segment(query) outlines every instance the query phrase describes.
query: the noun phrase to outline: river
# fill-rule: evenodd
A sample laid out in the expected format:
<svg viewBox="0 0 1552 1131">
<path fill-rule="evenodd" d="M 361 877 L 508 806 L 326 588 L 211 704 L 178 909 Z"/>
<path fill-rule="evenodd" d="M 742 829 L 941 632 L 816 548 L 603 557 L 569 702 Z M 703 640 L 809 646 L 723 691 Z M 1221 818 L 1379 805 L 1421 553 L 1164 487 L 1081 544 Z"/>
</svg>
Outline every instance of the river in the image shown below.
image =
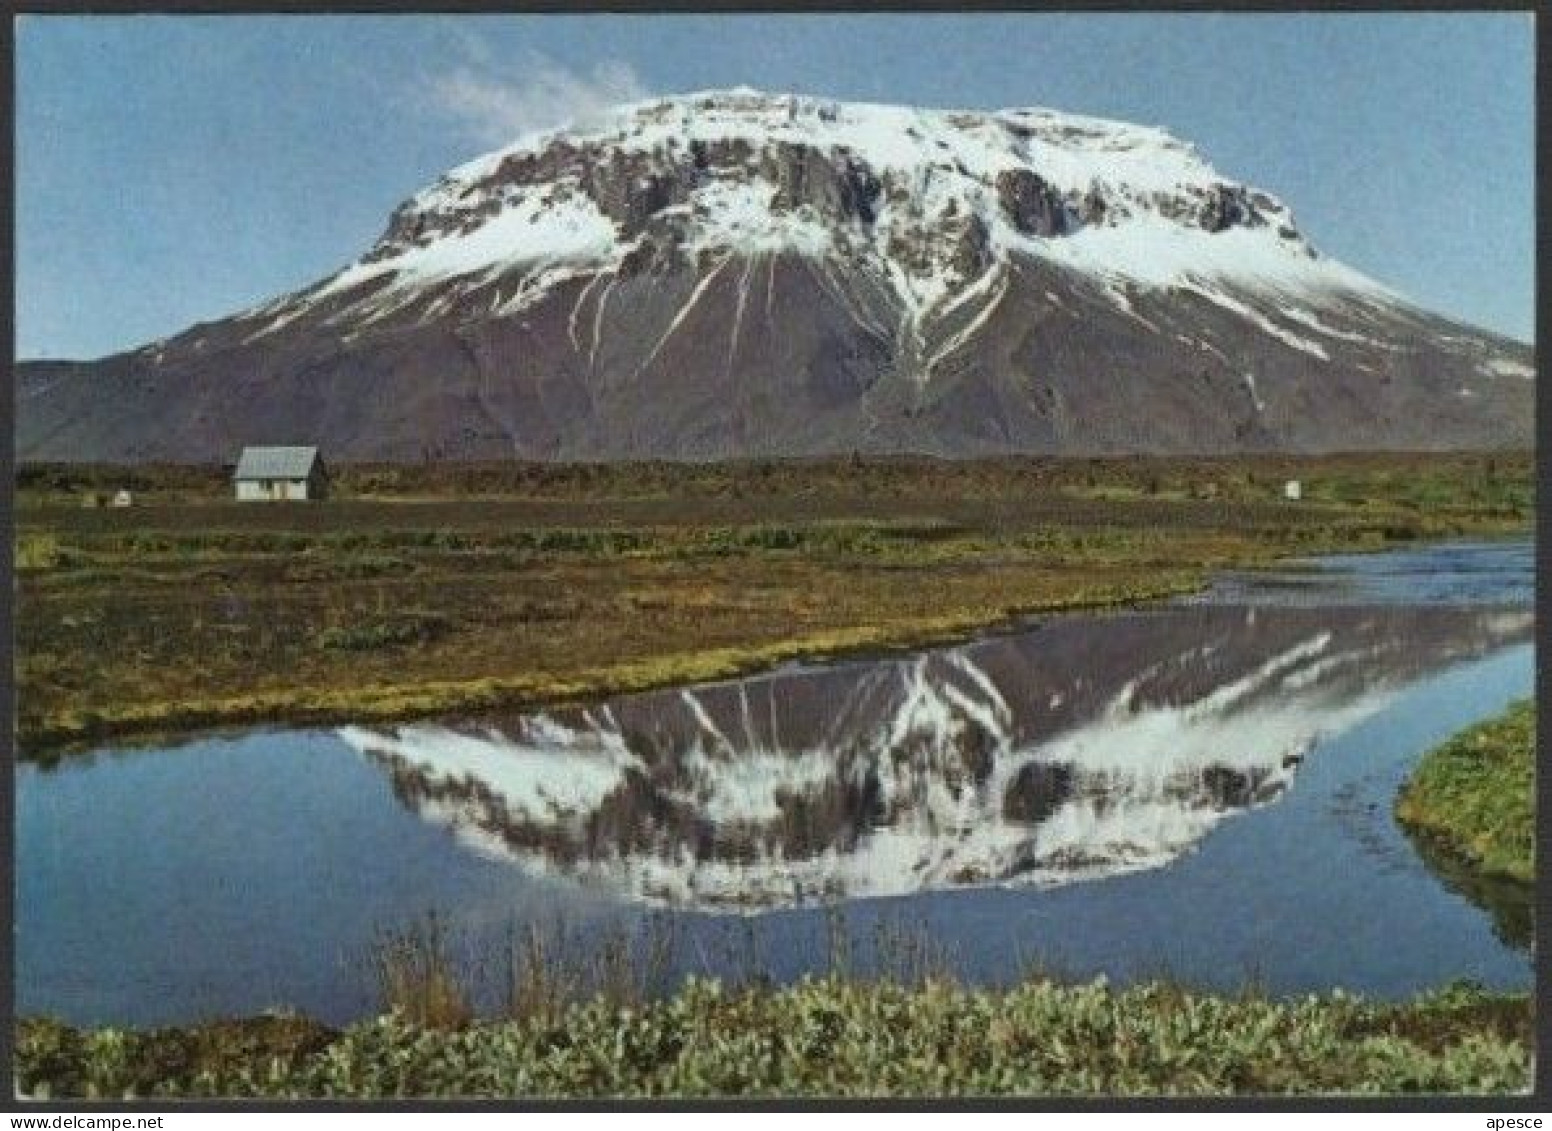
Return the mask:
<svg viewBox="0 0 1552 1131">
<path fill-rule="evenodd" d="M 288 1006 L 339 1023 L 378 1007 L 368 956 L 386 933 L 437 915 L 455 949 L 487 961 L 514 929 L 563 927 L 573 948 L 611 937 L 672 939 L 663 970 L 790 980 L 845 959 L 861 973 L 897 965 L 904 949 L 975 983 L 1001 983 L 1032 970 L 1119 983 L 1165 975 L 1198 987 L 1291 994 L 1336 988 L 1392 999 L 1462 977 L 1505 989 L 1531 985 L 1525 909 L 1493 907 L 1433 870 L 1393 822 L 1391 801 L 1416 758 L 1455 731 L 1533 692 L 1534 564 L 1529 542 L 1435 546 L 1219 576 L 1201 596 L 1140 610 L 1047 618 L 959 646 L 900 656 L 788 667 L 737 681 L 630 696 L 573 709 L 387 726 L 256 730 L 155 748 L 113 749 L 17 770 L 16 1009 L 87 1023 L 160 1024 Z"/>
</svg>

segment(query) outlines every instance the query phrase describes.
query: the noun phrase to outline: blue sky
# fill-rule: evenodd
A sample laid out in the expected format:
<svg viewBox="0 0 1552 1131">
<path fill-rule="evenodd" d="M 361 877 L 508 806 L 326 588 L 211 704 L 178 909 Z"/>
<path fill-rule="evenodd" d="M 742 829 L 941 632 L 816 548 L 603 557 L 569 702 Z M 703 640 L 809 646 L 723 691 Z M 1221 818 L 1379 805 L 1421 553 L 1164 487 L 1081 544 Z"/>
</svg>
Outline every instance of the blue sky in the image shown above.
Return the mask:
<svg viewBox="0 0 1552 1131">
<path fill-rule="evenodd" d="M 1534 330 L 1533 28 L 1529 14 L 939 14 L 20 17 L 17 30 L 17 356 L 92 357 L 125 349 L 310 283 L 356 257 L 380 232 L 392 207 L 448 168 L 529 129 L 557 124 L 580 107 L 665 93 L 741 84 L 844 98 L 974 108 L 1037 105 L 1164 126 L 1195 143 L 1220 172 L 1279 194 L 1317 246 L 1433 309 L 1530 341 Z"/>
</svg>

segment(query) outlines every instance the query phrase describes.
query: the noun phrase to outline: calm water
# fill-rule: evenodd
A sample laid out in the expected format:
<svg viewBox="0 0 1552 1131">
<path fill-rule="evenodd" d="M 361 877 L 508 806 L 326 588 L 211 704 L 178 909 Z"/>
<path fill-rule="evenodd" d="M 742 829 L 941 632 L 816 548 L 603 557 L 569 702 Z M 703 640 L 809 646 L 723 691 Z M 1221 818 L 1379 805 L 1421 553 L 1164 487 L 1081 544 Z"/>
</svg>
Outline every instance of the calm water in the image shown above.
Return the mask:
<svg viewBox="0 0 1552 1131">
<path fill-rule="evenodd" d="M 675 969 L 791 978 L 826 965 L 836 929 L 849 934 L 855 966 L 870 968 L 880 930 L 921 934 L 967 980 L 1012 979 L 1028 966 L 1121 982 L 1165 973 L 1205 987 L 1237 988 L 1252 977 L 1278 994 L 1336 987 L 1395 997 L 1459 977 L 1508 988 L 1531 983 L 1522 912 L 1491 915 L 1431 873 L 1389 815 L 1395 789 L 1424 749 L 1533 689 L 1532 548 L 1518 542 L 1333 559 L 1265 575 L 1225 575 L 1203 598 L 1147 611 L 1049 620 L 1026 630 L 913 657 L 791 668 L 748 680 L 623 698 L 584 710 L 338 731 L 264 731 L 153 750 L 111 751 L 17 771 L 17 1007 L 80 1021 L 150 1024 L 288 1005 L 338 1022 L 376 1006 L 364 957 L 380 934 L 438 912 L 461 950 L 489 954 L 514 927 L 563 923 L 578 942 L 671 921 Z"/>
</svg>

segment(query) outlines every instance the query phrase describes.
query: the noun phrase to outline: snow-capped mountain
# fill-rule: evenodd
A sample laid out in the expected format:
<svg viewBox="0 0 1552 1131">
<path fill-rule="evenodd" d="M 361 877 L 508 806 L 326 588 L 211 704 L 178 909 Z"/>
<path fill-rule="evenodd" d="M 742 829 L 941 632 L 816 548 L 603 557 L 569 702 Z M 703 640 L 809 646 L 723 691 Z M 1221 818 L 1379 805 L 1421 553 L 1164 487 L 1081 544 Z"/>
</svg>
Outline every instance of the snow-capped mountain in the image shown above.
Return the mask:
<svg viewBox="0 0 1552 1131">
<path fill-rule="evenodd" d="M 685 95 L 624 106 L 595 121 L 533 136 L 457 168 L 398 207 L 374 247 L 328 279 L 257 308 L 98 363 L 22 365 L 17 448 L 20 458 L 223 458 L 245 441 L 319 441 L 337 458 L 711 456 L 901 450 L 954 454 L 1489 447 L 1530 443 L 1534 375 L 1530 349 L 1416 309 L 1390 290 L 1314 250 L 1276 197 L 1220 176 L 1192 147 L 1157 129 L 1039 110 L 974 113 L 846 103 L 741 90 Z"/>
</svg>

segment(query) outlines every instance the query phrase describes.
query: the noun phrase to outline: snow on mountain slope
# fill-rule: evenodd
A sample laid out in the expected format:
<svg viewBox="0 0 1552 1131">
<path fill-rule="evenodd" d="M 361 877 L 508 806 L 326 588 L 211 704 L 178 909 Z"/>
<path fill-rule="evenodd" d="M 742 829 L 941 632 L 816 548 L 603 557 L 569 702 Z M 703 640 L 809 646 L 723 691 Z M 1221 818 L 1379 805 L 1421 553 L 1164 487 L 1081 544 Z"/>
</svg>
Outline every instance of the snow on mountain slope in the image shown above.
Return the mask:
<svg viewBox="0 0 1552 1131">
<path fill-rule="evenodd" d="M 691 458 L 903 450 L 944 455 L 1499 447 L 1532 443 L 1534 357 L 1528 348 L 1430 314 L 1311 247 L 1275 196 L 1221 177 L 1192 147 L 1161 130 L 1041 110 L 970 112 L 837 102 L 740 90 L 682 95 L 623 106 L 583 124 L 534 135 L 454 169 L 395 209 L 382 236 L 358 259 L 316 285 L 99 363 L 19 366 L 18 454 L 21 459 L 227 458 L 243 442 L 320 442 L 338 458 Z"/>
<path fill-rule="evenodd" d="M 401 206 L 389 233 L 368 253 L 304 298 L 309 304 L 375 281 L 388 281 L 357 308 L 368 320 L 404 307 L 428 283 L 455 278 L 480 284 L 515 268 L 533 268 L 543 280 L 498 310 L 513 313 L 580 272 L 613 270 L 652 237 L 611 219 L 588 189 L 587 162 L 629 163 L 637 190 L 651 193 L 669 179 L 679 191 L 653 215 L 680 223 L 684 250 L 749 256 L 789 252 L 817 259 L 832 255 L 882 271 L 911 320 L 948 311 L 953 298 L 1016 254 L 1045 259 L 1109 280 L 1158 288 L 1190 284 L 1211 299 L 1214 279 L 1311 299 L 1349 292 L 1395 297 L 1372 280 L 1316 253 L 1299 235 L 1286 208 L 1274 198 L 1225 181 L 1192 148 L 1160 130 L 1042 110 L 969 113 L 773 96 L 744 90 L 695 94 L 621 107 L 606 123 L 538 134 L 457 168 Z M 858 193 L 851 215 L 827 215 L 811 201 L 783 208 L 781 173 L 760 158 L 785 146 L 838 159 Z M 990 263 L 969 272 L 955 261 L 956 242 L 934 237 L 963 230 L 968 223 L 981 232 Z M 709 160 L 707 147 L 717 147 L 733 159 Z M 263 333 L 287 323 L 281 315 Z"/>
</svg>

